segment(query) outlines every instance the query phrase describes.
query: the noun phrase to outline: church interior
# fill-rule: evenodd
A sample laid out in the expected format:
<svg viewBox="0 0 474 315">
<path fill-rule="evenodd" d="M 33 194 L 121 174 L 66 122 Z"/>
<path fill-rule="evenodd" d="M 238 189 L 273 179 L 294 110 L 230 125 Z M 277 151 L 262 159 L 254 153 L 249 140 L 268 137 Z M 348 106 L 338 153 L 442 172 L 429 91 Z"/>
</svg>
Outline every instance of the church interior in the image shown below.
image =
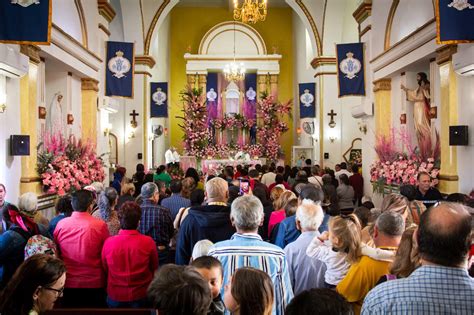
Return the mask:
<svg viewBox="0 0 474 315">
<path fill-rule="evenodd" d="M 193 167 L 204 184 L 207 176 L 225 176 L 226 168 L 244 164 L 247 174 L 258 164 L 271 168 L 287 166 L 285 183 L 293 167 L 319 179 L 335 170 L 337 182 L 342 167 L 350 175 L 352 166 L 363 179 L 360 196 L 354 198 L 352 209 L 362 205 L 362 199 L 370 200 L 375 208 L 382 208 L 387 195 L 400 192 L 403 185 L 420 185 L 422 174 L 428 174 L 430 183 L 444 198 L 457 192 L 474 201 L 474 139 L 474 38 L 443 40 L 439 38 L 445 9 L 473 18 L 474 1 L 415 0 L 36 0 L 4 1 L 16 11 L 45 7 L 49 10 L 47 42 L 0 39 L 0 183 L 4 193 L 0 201 L 15 203 L 26 193 L 36 193 L 38 209 L 48 221 L 56 215 L 55 204 L 60 198 L 99 181 L 105 187 L 111 186 L 120 170 L 125 169 L 129 178 L 136 172 L 161 174 L 160 166 L 180 165 L 167 171 L 173 180 Z M 252 14 L 242 9 L 247 2 L 259 5 Z M 5 26 L 0 36 L 7 34 Z"/>
</svg>

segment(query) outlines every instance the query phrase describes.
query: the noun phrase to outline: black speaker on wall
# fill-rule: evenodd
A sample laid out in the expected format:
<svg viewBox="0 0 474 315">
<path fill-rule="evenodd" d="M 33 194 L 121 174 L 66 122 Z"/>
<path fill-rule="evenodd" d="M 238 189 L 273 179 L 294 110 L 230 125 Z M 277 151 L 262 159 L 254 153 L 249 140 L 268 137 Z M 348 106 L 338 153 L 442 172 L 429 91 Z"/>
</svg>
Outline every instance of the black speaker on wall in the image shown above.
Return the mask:
<svg viewBox="0 0 474 315">
<path fill-rule="evenodd" d="M 449 145 L 454 146 L 467 146 L 469 141 L 468 136 L 468 126 L 466 125 L 462 125 L 458 126 L 450 126 L 449 129 Z"/>
<path fill-rule="evenodd" d="M 13 156 L 26 156 L 30 155 L 30 136 L 28 135 L 11 135 L 10 138 L 10 154 Z"/>
</svg>

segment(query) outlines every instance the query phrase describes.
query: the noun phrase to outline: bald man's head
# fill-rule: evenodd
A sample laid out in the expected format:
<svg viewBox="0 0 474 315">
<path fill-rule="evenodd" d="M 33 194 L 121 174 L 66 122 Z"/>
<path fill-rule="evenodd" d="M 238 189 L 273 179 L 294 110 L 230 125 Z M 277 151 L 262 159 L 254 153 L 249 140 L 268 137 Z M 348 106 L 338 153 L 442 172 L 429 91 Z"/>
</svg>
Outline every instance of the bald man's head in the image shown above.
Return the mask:
<svg viewBox="0 0 474 315">
<path fill-rule="evenodd" d="M 471 216 L 464 205 L 453 203 L 442 203 L 441 205 L 432 208 L 424 212 L 421 217 L 418 234 L 418 245 L 421 258 L 429 262 L 443 266 L 454 267 L 462 266 L 465 262 L 471 243 Z"/>
</svg>

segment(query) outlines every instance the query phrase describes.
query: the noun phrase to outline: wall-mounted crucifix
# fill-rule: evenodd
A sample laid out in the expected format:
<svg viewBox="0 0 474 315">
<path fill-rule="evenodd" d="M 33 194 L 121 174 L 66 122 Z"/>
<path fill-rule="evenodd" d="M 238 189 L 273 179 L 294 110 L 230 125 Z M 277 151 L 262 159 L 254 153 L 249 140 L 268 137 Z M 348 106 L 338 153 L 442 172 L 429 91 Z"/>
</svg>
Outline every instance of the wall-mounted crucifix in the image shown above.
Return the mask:
<svg viewBox="0 0 474 315">
<path fill-rule="evenodd" d="M 132 116 L 132 119 L 130 123 L 133 128 L 136 128 L 137 126 L 136 116 L 139 116 L 139 114 L 134 110 L 128 115 Z"/>
<path fill-rule="evenodd" d="M 334 120 L 334 116 L 337 116 L 337 112 L 336 114 L 331 108 L 331 110 L 327 115 L 331 117 L 330 120 L 329 124 L 328 124 L 330 128 L 334 128 L 336 126 L 336 122 Z"/>
</svg>

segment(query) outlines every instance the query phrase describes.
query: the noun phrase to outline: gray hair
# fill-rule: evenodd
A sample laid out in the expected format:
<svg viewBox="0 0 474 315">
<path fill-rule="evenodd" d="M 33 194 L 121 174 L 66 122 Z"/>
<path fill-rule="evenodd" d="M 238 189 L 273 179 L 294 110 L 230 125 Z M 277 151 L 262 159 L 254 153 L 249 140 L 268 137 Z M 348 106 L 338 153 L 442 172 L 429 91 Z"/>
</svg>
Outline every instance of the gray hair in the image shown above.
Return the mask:
<svg viewBox="0 0 474 315">
<path fill-rule="evenodd" d="M 398 213 L 390 211 L 387 211 L 380 214 L 377 219 L 375 224 L 378 230 L 385 235 L 394 237 L 402 235 L 405 229 L 405 223 L 402 215 Z"/>
<path fill-rule="evenodd" d="M 296 220 L 299 221 L 300 225 L 303 230 L 310 231 L 316 231 L 321 225 L 324 218 L 324 214 L 322 209 L 320 205 L 318 205 L 311 201 L 305 199 L 301 205 L 297 207 L 296 216 Z"/>
<path fill-rule="evenodd" d="M 154 194 L 158 191 L 158 187 L 155 183 L 151 182 L 150 182 L 143 184 L 143 186 L 141 188 L 141 195 L 143 199 L 148 199 L 152 198 Z"/>
<path fill-rule="evenodd" d="M 206 239 L 198 241 L 195 245 L 194 245 L 192 253 L 192 259 L 195 260 L 200 257 L 204 256 L 208 256 L 209 251 L 212 246 L 215 245 L 209 240 Z"/>
<path fill-rule="evenodd" d="M 209 199 L 216 199 L 224 201 L 226 201 L 226 196 L 228 192 L 228 185 L 227 181 L 219 177 L 216 177 L 206 182 L 206 186 L 205 186 L 208 200 Z"/>
<path fill-rule="evenodd" d="M 25 212 L 34 214 L 36 212 L 38 203 L 37 195 L 36 194 L 31 192 L 29 192 L 22 194 L 19 198 L 18 207 L 21 212 Z"/>
<path fill-rule="evenodd" d="M 245 195 L 235 199 L 231 206 L 231 219 L 235 225 L 237 229 L 248 231 L 252 231 L 257 229 L 262 221 L 264 216 L 263 206 L 260 200 L 256 197 L 252 195 Z"/>
<path fill-rule="evenodd" d="M 100 193 L 98 200 L 98 206 L 100 213 L 101 216 L 103 220 L 108 221 L 111 213 L 111 207 L 113 203 L 114 203 L 118 196 L 116 189 L 112 187 L 107 187 L 104 191 Z"/>
</svg>

